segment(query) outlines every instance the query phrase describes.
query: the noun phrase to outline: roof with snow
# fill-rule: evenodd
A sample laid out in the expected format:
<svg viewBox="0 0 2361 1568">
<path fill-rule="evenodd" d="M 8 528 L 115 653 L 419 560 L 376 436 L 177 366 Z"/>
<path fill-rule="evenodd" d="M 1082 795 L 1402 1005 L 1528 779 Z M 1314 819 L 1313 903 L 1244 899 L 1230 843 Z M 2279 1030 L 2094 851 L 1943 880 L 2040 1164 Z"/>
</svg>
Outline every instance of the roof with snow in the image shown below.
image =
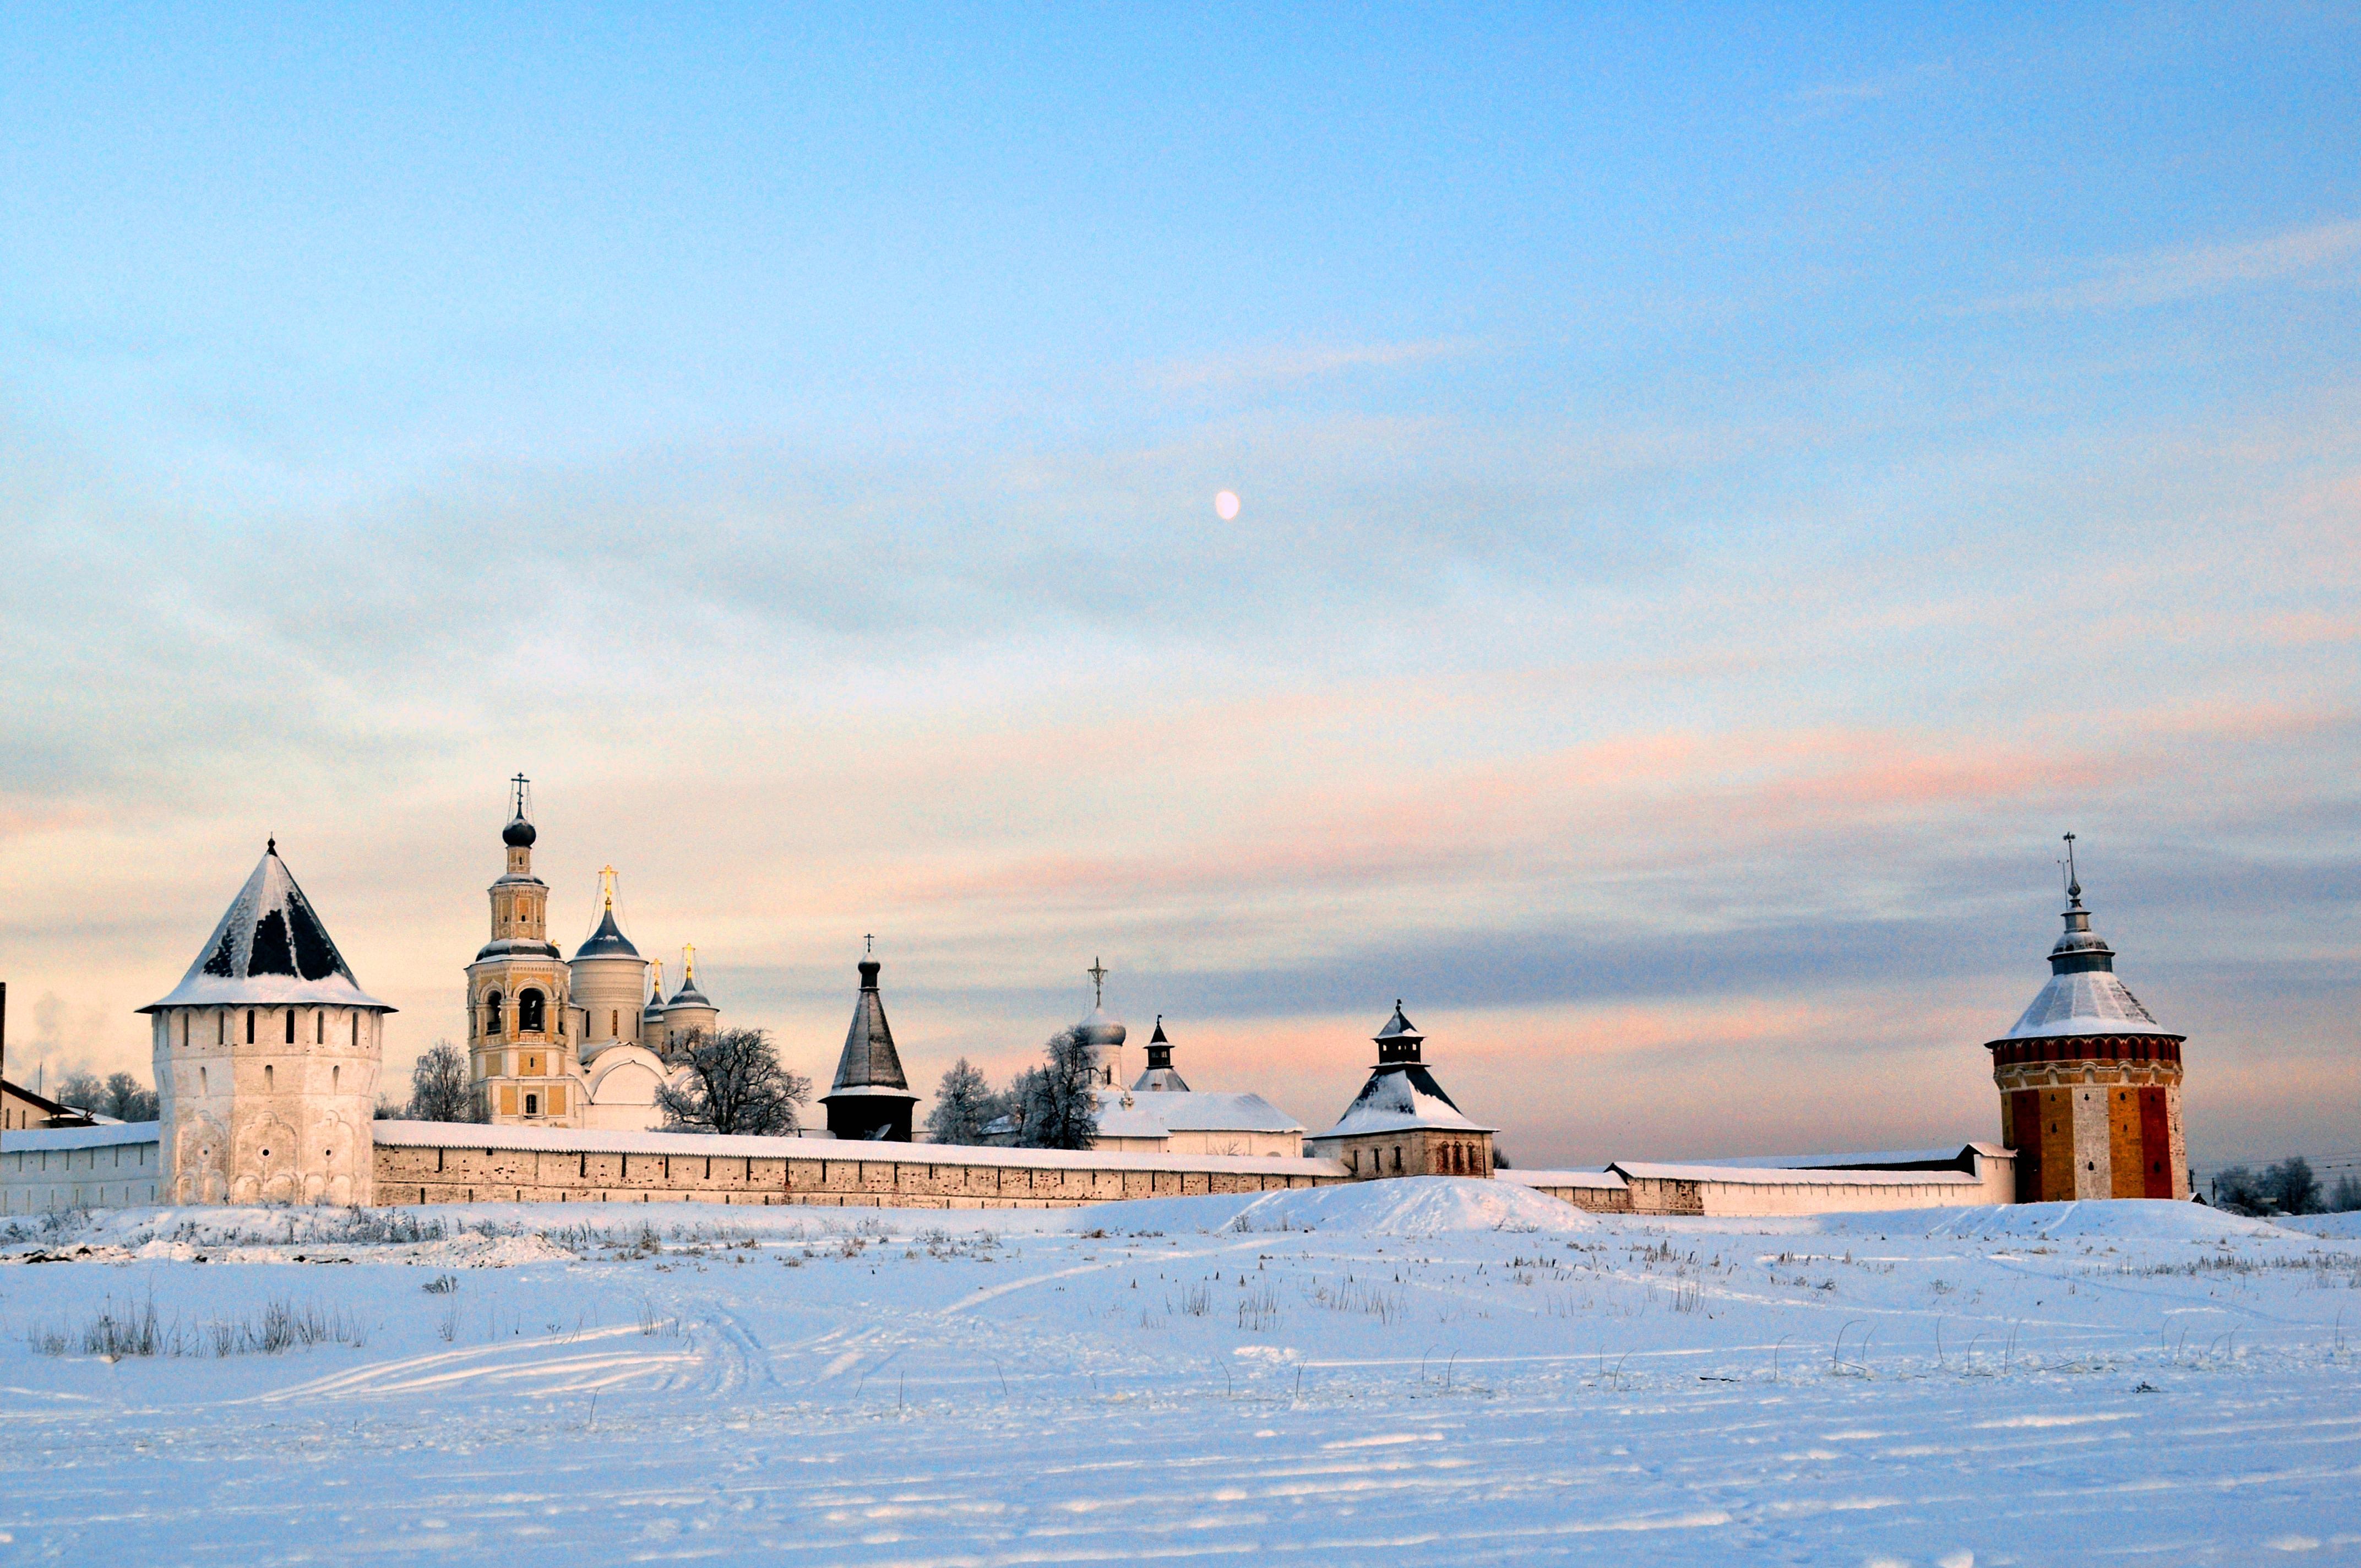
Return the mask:
<svg viewBox="0 0 2361 1568">
<path fill-rule="evenodd" d="M 1323 1139 L 1431 1128 L 1467 1132 L 1492 1132 L 1498 1130 L 1475 1124 L 1461 1112 L 1422 1063 L 1409 1062 L 1380 1065 L 1335 1125 L 1316 1137 Z"/>
<path fill-rule="evenodd" d="M 224 1005 L 329 1005 L 391 1012 L 395 1009 L 362 992 L 323 923 L 276 852 L 274 839 L 192 966 L 171 993 L 138 1011 L 150 1012 L 166 1007 Z"/>
<path fill-rule="evenodd" d="M 859 965 L 862 985 L 830 1091 L 822 1101 L 860 1094 L 918 1098 L 908 1091 L 906 1080 L 892 1035 L 877 983 L 882 966 L 874 959 L 863 959 Z"/>
<path fill-rule="evenodd" d="M 2053 974 L 2003 1040 L 2136 1034 L 2184 1038 L 2161 1025 L 2113 972 L 2114 951 L 2090 927 L 2090 915 L 2082 906 L 2078 882 L 2070 895 L 2070 908 L 2062 915 L 2066 927 L 2048 956 Z"/>
</svg>

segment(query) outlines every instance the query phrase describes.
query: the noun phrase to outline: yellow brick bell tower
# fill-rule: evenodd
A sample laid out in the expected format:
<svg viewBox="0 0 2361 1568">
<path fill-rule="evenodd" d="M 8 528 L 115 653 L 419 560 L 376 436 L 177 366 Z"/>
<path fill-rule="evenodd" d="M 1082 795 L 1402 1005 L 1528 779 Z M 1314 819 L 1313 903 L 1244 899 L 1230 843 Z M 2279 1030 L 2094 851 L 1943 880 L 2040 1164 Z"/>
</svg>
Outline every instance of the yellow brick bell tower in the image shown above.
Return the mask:
<svg viewBox="0 0 2361 1568">
<path fill-rule="evenodd" d="M 580 1113 L 575 1083 L 577 1042 L 570 1037 L 570 972 L 558 948 L 547 938 L 548 887 L 532 872 L 531 854 L 537 834 L 530 819 L 529 781 L 521 773 L 512 780 L 512 815 L 502 834 L 507 858 L 507 872 L 489 887 L 491 938 L 467 969 L 470 1019 L 469 1060 L 479 1103 L 492 1123 L 574 1125 Z"/>
</svg>

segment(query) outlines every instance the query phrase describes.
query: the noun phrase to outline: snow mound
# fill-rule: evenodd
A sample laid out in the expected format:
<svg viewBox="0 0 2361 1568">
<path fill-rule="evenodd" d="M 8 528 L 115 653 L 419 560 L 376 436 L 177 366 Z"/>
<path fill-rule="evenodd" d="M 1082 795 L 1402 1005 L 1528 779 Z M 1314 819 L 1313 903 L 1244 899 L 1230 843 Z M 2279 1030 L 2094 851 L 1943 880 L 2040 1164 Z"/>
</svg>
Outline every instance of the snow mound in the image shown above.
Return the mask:
<svg viewBox="0 0 2361 1568">
<path fill-rule="evenodd" d="M 494 1235 L 472 1233 L 401 1249 L 402 1262 L 431 1266 L 476 1268 L 505 1267 L 535 1263 L 577 1261 L 578 1255 L 539 1234 Z"/>
<path fill-rule="evenodd" d="M 2361 1211 L 2339 1213 L 2285 1217 L 2270 1223 L 2279 1230 L 2297 1232 L 2310 1236 L 2341 1240 L 2361 1240 Z"/>
<path fill-rule="evenodd" d="M 2234 1237 L 2289 1237 L 2291 1234 L 2268 1223 L 2191 1202 L 2160 1200 L 2108 1200 L 1832 1215 L 1807 1222 L 1817 1234 L 1857 1233 L 1984 1240 L 2147 1240 L 2207 1242 Z"/>
<path fill-rule="evenodd" d="M 1423 1235 L 1468 1231 L 1559 1232 L 1598 1229 L 1598 1219 L 1557 1199 L 1510 1183 L 1478 1179 L 1430 1177 L 1399 1179 L 1312 1189 L 1146 1200 L 1098 1205 L 1073 1214 L 1071 1228 L 1077 1231 L 1257 1232 L 1334 1230 L 1378 1234 Z"/>
</svg>

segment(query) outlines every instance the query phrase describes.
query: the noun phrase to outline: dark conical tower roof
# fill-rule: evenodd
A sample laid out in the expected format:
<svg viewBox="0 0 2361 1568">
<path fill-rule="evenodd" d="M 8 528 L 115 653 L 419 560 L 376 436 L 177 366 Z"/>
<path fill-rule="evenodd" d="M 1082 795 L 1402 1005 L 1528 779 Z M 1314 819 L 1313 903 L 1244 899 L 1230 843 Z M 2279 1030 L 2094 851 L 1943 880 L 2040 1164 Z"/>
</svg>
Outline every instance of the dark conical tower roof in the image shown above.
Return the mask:
<svg viewBox="0 0 2361 1568">
<path fill-rule="evenodd" d="M 906 1095 L 913 1100 L 891 1031 L 877 984 L 881 964 L 866 958 L 859 965 L 862 984 L 840 1062 L 828 1098 L 852 1092 Z"/>
<path fill-rule="evenodd" d="M 328 932 L 278 854 L 273 839 L 178 986 L 166 997 L 141 1011 L 181 1005 L 330 1005 L 394 1011 L 361 991 Z"/>
</svg>

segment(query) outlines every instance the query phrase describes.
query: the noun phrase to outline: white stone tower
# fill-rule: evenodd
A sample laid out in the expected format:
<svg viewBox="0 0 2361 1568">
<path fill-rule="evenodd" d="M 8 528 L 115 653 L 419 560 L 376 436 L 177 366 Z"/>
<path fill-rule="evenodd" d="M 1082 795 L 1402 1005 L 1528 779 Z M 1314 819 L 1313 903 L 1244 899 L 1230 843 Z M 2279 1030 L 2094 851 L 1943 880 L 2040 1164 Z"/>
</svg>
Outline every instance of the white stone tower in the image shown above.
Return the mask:
<svg viewBox="0 0 2361 1568">
<path fill-rule="evenodd" d="M 381 1018 L 394 1009 L 362 992 L 322 923 L 276 852 L 274 839 L 177 988 L 140 1011 L 152 1018 L 154 1074 L 159 1099 L 160 1189 L 168 1202 L 313 1202 L 367 1205 L 374 1201 L 373 1105 L 381 1061 Z"/>
<path fill-rule="evenodd" d="M 538 834 L 530 820 L 526 778 L 513 778 L 513 816 L 503 830 L 507 872 L 489 887 L 490 938 L 467 970 L 470 1018 L 469 1055 L 474 1086 L 493 1123 L 572 1124 L 578 1111 L 574 1040 L 570 1037 L 570 973 L 559 950 L 547 938 L 548 887 L 532 872 L 531 852 Z"/>
</svg>

